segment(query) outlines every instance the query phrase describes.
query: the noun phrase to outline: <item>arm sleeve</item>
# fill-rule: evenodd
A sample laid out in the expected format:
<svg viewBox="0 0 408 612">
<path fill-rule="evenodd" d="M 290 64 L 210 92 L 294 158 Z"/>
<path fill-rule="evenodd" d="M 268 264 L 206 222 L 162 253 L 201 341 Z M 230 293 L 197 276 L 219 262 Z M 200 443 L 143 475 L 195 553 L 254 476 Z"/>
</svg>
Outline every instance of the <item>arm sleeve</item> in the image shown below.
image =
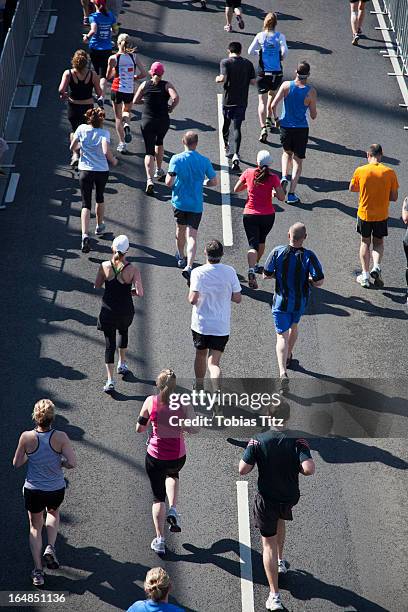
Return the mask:
<svg viewBox="0 0 408 612">
<path fill-rule="evenodd" d="M 216 172 L 215 172 L 209 159 L 207 159 L 207 161 L 205 173 L 207 177 L 207 178 L 212 179 L 216 177 Z"/>
<path fill-rule="evenodd" d="M 242 289 L 236 272 L 234 271 L 236 270 L 232 270 L 232 293 L 237 293 L 242 291 Z"/>
<path fill-rule="evenodd" d="M 288 53 L 288 49 L 286 41 L 286 37 L 282 34 L 281 33 L 279 41 L 280 43 L 281 53 L 282 59 L 286 57 Z"/>
<path fill-rule="evenodd" d="M 358 169 L 356 169 L 351 180 L 351 184 L 354 188 L 358 188 L 358 190 L 360 186 L 359 183 L 359 174 Z"/>
<path fill-rule="evenodd" d="M 257 440 L 253 439 L 250 439 L 242 457 L 242 459 L 246 464 L 251 465 L 255 465 L 256 463 L 256 448 L 258 444 L 259 444 Z"/>
<path fill-rule="evenodd" d="M 228 71 L 226 59 L 222 59 L 220 62 L 220 74 L 225 76 L 227 80 L 228 75 Z"/>
<path fill-rule="evenodd" d="M 251 44 L 248 49 L 248 54 L 250 55 L 254 55 L 259 52 L 260 44 L 259 46 L 258 33 L 254 38 Z"/>
<path fill-rule="evenodd" d="M 276 270 L 276 252 L 274 249 L 269 255 L 264 266 L 264 271 L 268 274 L 273 274 Z"/>
<path fill-rule="evenodd" d="M 324 279 L 324 275 L 322 267 L 318 259 L 314 253 L 310 251 L 310 263 L 309 270 L 313 280 L 316 281 Z"/>
<path fill-rule="evenodd" d="M 296 451 L 299 462 L 300 465 L 302 462 L 312 458 L 309 445 L 307 441 L 304 439 L 297 439 L 296 442 Z"/>
</svg>

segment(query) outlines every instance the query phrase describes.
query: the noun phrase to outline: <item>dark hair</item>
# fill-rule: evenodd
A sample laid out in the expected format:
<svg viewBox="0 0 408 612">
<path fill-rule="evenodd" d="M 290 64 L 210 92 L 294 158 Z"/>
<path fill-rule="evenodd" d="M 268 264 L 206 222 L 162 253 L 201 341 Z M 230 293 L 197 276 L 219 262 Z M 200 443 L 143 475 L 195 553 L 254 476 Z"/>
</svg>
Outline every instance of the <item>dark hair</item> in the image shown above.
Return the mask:
<svg viewBox="0 0 408 612">
<path fill-rule="evenodd" d="M 270 175 L 268 166 L 263 165 L 265 166 L 259 167 L 258 166 L 255 170 L 254 177 L 254 183 L 257 184 L 264 184 Z"/>
<path fill-rule="evenodd" d="M 375 157 L 377 158 L 382 156 L 383 154 L 382 146 L 379 144 L 373 144 L 371 145 L 370 145 L 367 151 L 367 152 L 370 156 Z"/>
<path fill-rule="evenodd" d="M 108 16 L 108 10 L 106 4 L 106 0 L 96 0 L 96 2 L 94 3 L 97 8 L 99 8 L 100 12 L 106 16 L 107 14 Z"/>
<path fill-rule="evenodd" d="M 299 77 L 307 78 L 309 76 L 310 72 L 310 65 L 307 61 L 303 61 L 298 64 L 297 69 L 297 73 Z"/>
<path fill-rule="evenodd" d="M 92 125 L 92 127 L 96 128 L 100 128 L 102 125 L 105 118 L 105 112 L 100 108 L 93 108 L 88 110 L 85 114 L 86 119 L 88 124 Z"/>
<path fill-rule="evenodd" d="M 289 420 L 290 416 L 290 404 L 284 399 L 281 396 L 279 405 L 275 406 L 271 406 L 269 409 L 269 415 L 278 419 L 282 419 L 285 423 Z"/>
<path fill-rule="evenodd" d="M 218 240 L 214 239 L 207 243 L 206 248 L 206 253 L 208 261 L 213 262 L 211 263 L 216 263 L 220 261 L 222 257 L 224 252 L 222 243 Z"/>
<path fill-rule="evenodd" d="M 240 42 L 231 42 L 230 44 L 229 42 L 228 49 L 230 53 L 232 53 L 240 55 L 242 51 L 242 46 Z"/>
</svg>

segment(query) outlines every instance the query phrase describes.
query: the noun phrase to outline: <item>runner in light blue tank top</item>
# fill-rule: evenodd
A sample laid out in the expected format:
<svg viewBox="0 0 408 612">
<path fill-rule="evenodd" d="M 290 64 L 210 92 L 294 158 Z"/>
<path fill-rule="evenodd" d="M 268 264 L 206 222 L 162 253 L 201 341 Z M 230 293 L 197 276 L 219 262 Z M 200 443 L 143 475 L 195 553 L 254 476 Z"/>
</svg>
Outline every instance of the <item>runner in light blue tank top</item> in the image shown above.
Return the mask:
<svg viewBox="0 0 408 612">
<path fill-rule="evenodd" d="M 55 430 L 51 430 L 43 432 L 36 431 L 38 443 L 37 450 L 31 453 L 27 453 L 28 459 L 28 466 L 26 479 L 24 485 L 25 488 L 33 490 L 50 491 L 55 491 L 65 487 L 65 481 L 61 463 L 61 454 L 57 452 L 52 448 L 50 443 Z"/>
</svg>

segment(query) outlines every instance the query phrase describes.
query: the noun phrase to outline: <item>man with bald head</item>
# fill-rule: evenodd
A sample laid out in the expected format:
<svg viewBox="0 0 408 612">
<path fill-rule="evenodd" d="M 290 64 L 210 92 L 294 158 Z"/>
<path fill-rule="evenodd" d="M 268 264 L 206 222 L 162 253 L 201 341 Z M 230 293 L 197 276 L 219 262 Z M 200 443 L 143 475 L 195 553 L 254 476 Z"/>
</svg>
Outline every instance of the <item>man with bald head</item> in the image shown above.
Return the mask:
<svg viewBox="0 0 408 612">
<path fill-rule="evenodd" d="M 305 224 L 298 222 L 291 226 L 288 233 L 289 244 L 276 247 L 268 257 L 264 269 L 264 278 L 275 278 L 275 290 L 272 307 L 272 312 L 277 336 L 276 351 L 282 388 L 288 385 L 287 369 L 290 365 L 293 354 L 293 349 L 298 336 L 298 323 L 306 308 L 310 293 L 311 286 L 319 286 L 323 285 L 324 276 L 321 264 L 313 251 L 304 248 L 303 243 L 307 236 Z"/>
<path fill-rule="evenodd" d="M 177 248 L 176 257 L 178 267 L 183 269 L 182 274 L 189 284 L 197 246 L 197 233 L 203 210 L 203 183 L 208 186 L 215 186 L 217 182 L 216 174 L 209 159 L 203 156 L 196 151 L 198 143 L 198 133 L 188 130 L 183 137 L 184 152 L 172 156 L 168 168 L 168 173 L 165 180 L 166 185 L 172 188 L 172 202 L 174 214 L 176 221 L 176 244 Z"/>
</svg>

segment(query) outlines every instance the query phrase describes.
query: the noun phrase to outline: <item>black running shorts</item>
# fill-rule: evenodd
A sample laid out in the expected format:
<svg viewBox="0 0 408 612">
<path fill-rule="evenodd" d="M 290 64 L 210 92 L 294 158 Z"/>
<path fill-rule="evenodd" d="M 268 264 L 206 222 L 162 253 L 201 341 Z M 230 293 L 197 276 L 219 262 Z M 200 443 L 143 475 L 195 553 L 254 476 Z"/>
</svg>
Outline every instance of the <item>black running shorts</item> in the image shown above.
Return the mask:
<svg viewBox="0 0 408 612">
<path fill-rule="evenodd" d="M 289 520 L 293 520 L 292 509 L 295 504 L 281 503 L 272 502 L 266 499 L 258 492 L 255 497 L 253 509 L 254 523 L 263 537 L 271 537 L 277 534 L 278 519 Z"/>
<path fill-rule="evenodd" d="M 112 55 L 112 50 L 90 50 L 89 54 L 91 59 L 92 64 L 96 73 L 102 78 L 106 78 L 109 57 Z"/>
<path fill-rule="evenodd" d="M 32 513 L 39 513 L 45 510 L 55 510 L 59 508 L 64 499 L 65 491 L 65 487 L 61 489 L 53 491 L 32 490 L 24 487 L 23 492 L 25 503 L 25 508 Z"/>
<path fill-rule="evenodd" d="M 87 123 L 86 122 L 85 114 L 88 110 L 93 108 L 93 104 L 85 104 L 87 105 L 79 104 L 73 104 L 72 102 L 68 102 L 68 110 L 67 114 L 71 127 L 72 132 L 75 132 L 79 125 Z"/>
<path fill-rule="evenodd" d="M 369 238 L 372 236 L 376 238 L 381 239 L 386 236 L 388 236 L 388 219 L 380 221 L 363 221 L 357 214 L 357 218 L 356 231 L 364 238 Z"/>
<path fill-rule="evenodd" d="M 258 250 L 260 244 L 265 244 L 265 241 L 274 224 L 275 218 L 275 214 L 268 215 L 250 214 L 243 214 L 243 223 L 249 246 L 253 249 Z"/>
<path fill-rule="evenodd" d="M 229 339 L 229 335 L 223 336 L 207 335 L 201 334 L 193 330 L 192 329 L 192 334 L 194 346 L 197 350 L 214 350 L 222 352 L 225 350 L 225 347 Z"/>
<path fill-rule="evenodd" d="M 155 156 L 155 147 L 163 145 L 164 138 L 170 126 L 170 117 L 163 117 L 156 119 L 148 118 L 142 119 L 141 130 L 145 145 L 145 151 L 146 155 Z"/>
<path fill-rule="evenodd" d="M 242 0 L 226 0 L 226 6 L 232 8 L 237 8 L 241 7 Z"/>
<path fill-rule="evenodd" d="M 165 502 L 166 496 L 166 490 L 165 483 L 167 476 L 179 479 L 179 472 L 185 464 L 186 459 L 186 455 L 178 459 L 172 460 L 161 460 L 153 457 L 147 452 L 145 460 L 145 468 L 149 478 L 154 500 L 160 502 Z"/>
<path fill-rule="evenodd" d="M 133 101 L 134 94 L 130 93 L 125 93 L 117 91 L 111 91 L 111 99 L 114 104 L 119 104 L 123 103 L 125 104 L 129 104 Z"/>
<path fill-rule="evenodd" d="M 257 77 L 257 86 L 259 94 L 264 94 L 270 91 L 276 91 L 280 86 L 283 80 L 283 76 L 282 72 L 278 72 L 274 73 L 263 73 Z"/>
<path fill-rule="evenodd" d="M 196 230 L 198 230 L 202 217 L 202 213 L 181 210 L 173 207 L 173 214 L 177 224 L 180 225 L 188 226 Z"/>
<path fill-rule="evenodd" d="M 306 149 L 308 140 L 309 128 L 288 128 L 280 127 L 280 139 L 282 146 L 285 151 L 294 153 L 294 155 L 300 159 L 304 159 L 306 156 Z"/>
</svg>

